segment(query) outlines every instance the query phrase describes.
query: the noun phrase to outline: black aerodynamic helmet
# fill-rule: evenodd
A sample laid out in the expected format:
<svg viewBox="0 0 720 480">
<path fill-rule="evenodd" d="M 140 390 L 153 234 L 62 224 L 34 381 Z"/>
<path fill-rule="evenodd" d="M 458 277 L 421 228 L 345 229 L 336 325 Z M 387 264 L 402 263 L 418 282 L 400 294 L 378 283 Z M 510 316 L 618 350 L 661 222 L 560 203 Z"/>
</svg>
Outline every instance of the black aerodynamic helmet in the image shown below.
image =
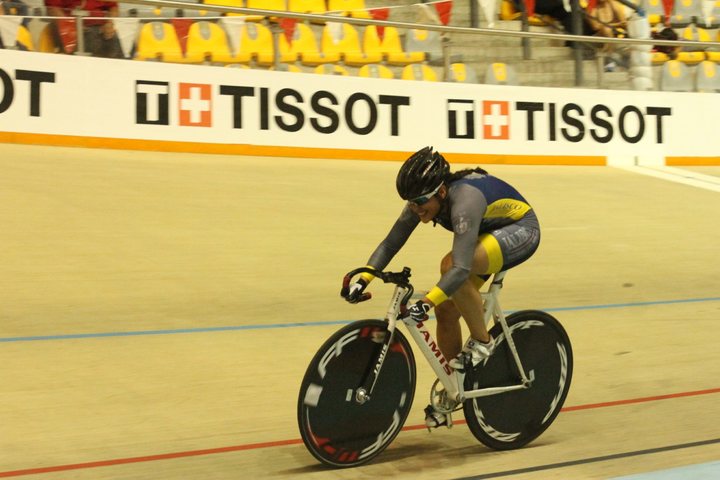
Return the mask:
<svg viewBox="0 0 720 480">
<path fill-rule="evenodd" d="M 405 200 L 416 198 L 434 191 L 442 184 L 448 175 L 450 168 L 448 163 L 441 154 L 436 151 L 431 147 L 424 147 L 409 157 L 403 164 L 398 173 L 396 181 L 396 188 L 401 198 Z"/>
</svg>

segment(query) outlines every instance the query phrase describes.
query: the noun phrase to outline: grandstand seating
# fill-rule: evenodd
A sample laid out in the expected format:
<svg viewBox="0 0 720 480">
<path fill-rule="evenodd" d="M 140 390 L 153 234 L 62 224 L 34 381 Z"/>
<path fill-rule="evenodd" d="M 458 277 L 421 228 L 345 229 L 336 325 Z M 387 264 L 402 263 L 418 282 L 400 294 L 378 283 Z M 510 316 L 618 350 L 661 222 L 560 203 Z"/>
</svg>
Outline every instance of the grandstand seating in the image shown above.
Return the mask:
<svg viewBox="0 0 720 480">
<path fill-rule="evenodd" d="M 142 26 L 138 37 L 137 48 L 135 59 L 140 60 L 158 60 L 170 62 L 185 62 L 185 58 L 182 51 L 181 45 L 175 30 L 171 23 L 160 21 L 151 21 L 146 23 Z M 196 57 L 191 59 L 191 61 L 197 61 Z"/>
<path fill-rule="evenodd" d="M 720 51 L 713 49 L 708 49 L 706 52 L 707 61 L 708 60 L 716 62 L 720 62 Z M 720 29 L 715 29 L 712 37 L 712 41 L 716 42 L 720 42 Z M 710 32 L 712 31 L 707 31 Z"/>
<path fill-rule="evenodd" d="M 708 1 L 703 0 L 701 4 L 701 15 L 696 19 L 695 23 L 699 26 L 707 28 L 716 28 L 720 25 L 718 17 L 720 13 L 720 1 L 716 2 Z"/>
<path fill-rule="evenodd" d="M 647 0 L 646 7 L 646 13 L 649 23 L 654 26 L 659 24 L 664 23 L 665 13 L 663 5 L 662 0 Z"/>
<path fill-rule="evenodd" d="M 703 47 L 683 47 L 682 49 L 677 55 L 676 59 L 686 64 L 692 65 L 700 63 L 706 59 L 705 48 Z M 708 42 L 712 40 L 710 34 L 706 29 L 696 27 L 695 25 L 689 25 L 683 29 L 681 38 L 685 40 L 704 42 Z"/>
<path fill-rule="evenodd" d="M 324 14 L 327 10 L 325 0 L 287 0 L 287 10 L 291 12 L 303 13 Z"/>
<path fill-rule="evenodd" d="M 404 65 L 421 62 L 426 59 L 426 54 L 422 51 L 407 52 L 403 50 L 398 29 L 394 27 L 383 27 L 383 39 L 380 38 L 377 27 L 373 25 L 369 25 L 365 29 L 363 37 L 363 45 L 366 53 L 373 52 L 379 52 L 388 64 L 393 65 Z"/>
<path fill-rule="evenodd" d="M 277 68 L 274 66 L 269 67 L 269 70 L 273 70 L 280 71 L 296 73 L 303 73 L 303 71 L 299 66 L 291 64 L 279 64 Z"/>
<path fill-rule="evenodd" d="M 519 85 L 519 80 L 514 67 L 502 62 L 497 62 L 489 64 L 486 70 L 484 84 L 503 85 Z"/>
<path fill-rule="evenodd" d="M 252 22 L 250 23 L 245 23 L 238 28 L 241 28 L 239 46 L 237 52 L 235 52 L 233 61 L 241 63 L 255 62 L 260 65 L 267 66 L 274 63 L 274 48 L 273 35 L 269 28 L 262 24 Z M 280 50 L 280 55 L 279 62 L 288 63 L 296 61 L 297 55 L 287 51 Z"/>
<path fill-rule="evenodd" d="M 229 46 L 227 35 L 223 28 L 214 22 L 206 21 L 197 21 L 192 23 L 188 32 L 186 48 L 186 59 L 198 59 L 198 61 L 204 61 L 224 63 L 234 62 L 235 60 Z"/>
<path fill-rule="evenodd" d="M 240 8 L 245 6 L 244 4 L 244 0 L 204 0 L 204 4 L 223 6 L 236 7 Z M 236 13 L 226 13 L 223 15 L 230 16 L 240 16 L 244 17 L 247 21 L 258 21 L 262 19 L 262 16 L 253 16 Z"/>
<path fill-rule="evenodd" d="M 520 20 L 523 13 L 517 10 L 512 0 L 501 0 L 499 18 L 506 21 L 513 20 Z M 544 15 L 533 15 L 528 18 L 528 25 L 538 26 L 547 25 L 548 23 Z"/>
<path fill-rule="evenodd" d="M 328 11 L 337 11 L 344 12 L 344 16 L 349 16 L 355 18 L 371 18 L 371 16 L 367 10 L 364 0 L 328 0 Z"/>
<path fill-rule="evenodd" d="M 246 0 L 246 7 L 259 9 L 270 10 L 285 11 L 287 6 L 286 4 L 286 0 Z M 262 17 L 250 15 L 246 17 L 249 20 L 260 20 L 264 18 Z M 274 21 L 278 18 L 270 15 L 269 19 Z"/>
<path fill-rule="evenodd" d="M 706 60 L 697 65 L 695 81 L 695 91 L 700 92 L 720 92 L 720 67 L 714 62 Z"/>
<path fill-rule="evenodd" d="M 673 10 L 669 20 L 671 27 L 676 28 L 686 27 L 691 24 L 696 22 L 696 19 L 702 17 L 702 9 L 701 5 L 703 0 L 675 0 Z"/>
<path fill-rule="evenodd" d="M 314 73 L 321 74 L 334 75 L 349 76 L 350 74 L 346 68 L 340 65 L 330 64 L 321 64 L 314 69 Z"/>
<path fill-rule="evenodd" d="M 295 27 L 292 39 L 289 43 L 285 35 L 281 35 L 279 43 L 281 53 L 286 54 L 296 55 L 303 64 L 310 66 L 314 66 L 325 63 L 340 62 L 340 54 L 337 52 L 330 52 L 326 53 L 319 50 L 316 38 L 310 26 L 299 22 Z"/>
<path fill-rule="evenodd" d="M 465 64 L 460 62 L 450 64 L 450 70 L 448 73 L 448 81 L 460 83 L 478 83 L 478 79 L 475 70 Z"/>
<path fill-rule="evenodd" d="M 356 66 L 373 63 L 379 63 L 382 59 L 382 53 L 375 51 L 367 51 L 363 52 L 360 41 L 358 32 L 353 25 L 346 23 L 328 23 L 322 28 L 321 51 L 326 54 L 338 54 L 341 60 L 348 65 Z"/>
<path fill-rule="evenodd" d="M 376 78 L 391 79 L 395 78 L 394 74 L 391 69 L 384 65 L 378 64 L 369 64 L 361 67 L 358 72 L 358 76 L 365 77 Z"/>
<path fill-rule="evenodd" d="M 683 63 L 677 60 L 669 60 L 662 65 L 660 81 L 660 90 L 670 92 L 691 92 L 694 88 L 693 82 L 689 68 Z"/>
<path fill-rule="evenodd" d="M 426 53 L 428 61 L 433 64 L 443 63 L 443 56 L 442 47 L 439 32 L 416 29 L 410 29 L 406 32 L 405 45 L 405 51 L 410 52 L 416 52 L 420 51 Z"/>
<path fill-rule="evenodd" d="M 402 69 L 401 78 L 404 80 L 437 81 L 438 81 L 436 72 L 432 68 L 425 64 L 411 64 L 406 66 Z"/>
</svg>

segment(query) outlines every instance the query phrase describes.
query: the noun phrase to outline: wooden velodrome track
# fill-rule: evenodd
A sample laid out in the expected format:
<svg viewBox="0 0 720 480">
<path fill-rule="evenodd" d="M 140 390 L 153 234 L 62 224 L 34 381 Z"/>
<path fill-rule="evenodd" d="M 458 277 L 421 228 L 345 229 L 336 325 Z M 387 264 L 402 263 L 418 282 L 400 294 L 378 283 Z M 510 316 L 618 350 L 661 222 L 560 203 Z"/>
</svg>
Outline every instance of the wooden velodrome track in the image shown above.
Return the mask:
<svg viewBox="0 0 720 480">
<path fill-rule="evenodd" d="M 492 172 L 516 185 L 536 208 L 543 228 L 542 245 L 532 260 L 508 274 L 502 298 L 504 309 L 543 308 L 557 316 L 569 331 L 575 354 L 574 380 L 564 411 L 544 435 L 523 450 L 496 453 L 478 443 L 463 424 L 429 433 L 421 425 L 432 376 L 417 352 L 419 379 L 413 411 L 395 442 L 372 464 L 352 470 L 328 470 L 318 465 L 300 442 L 296 422 L 297 391 L 308 361 L 327 336 L 349 320 L 382 316 L 391 289 L 373 284 L 374 301 L 352 307 L 338 297 L 342 274 L 362 264 L 403 207 L 393 188 L 399 163 L 228 157 L 0 145 L 0 478 L 89 479 L 380 478 L 609 478 L 681 467 L 685 473 L 711 469 L 720 460 L 720 236 L 720 193 L 607 167 L 487 166 Z M 450 249 L 450 234 L 427 226 L 420 228 L 390 267 L 412 266 L 417 288 L 433 286 L 441 256 Z M 720 181 L 720 166 L 696 170 Z"/>
</svg>

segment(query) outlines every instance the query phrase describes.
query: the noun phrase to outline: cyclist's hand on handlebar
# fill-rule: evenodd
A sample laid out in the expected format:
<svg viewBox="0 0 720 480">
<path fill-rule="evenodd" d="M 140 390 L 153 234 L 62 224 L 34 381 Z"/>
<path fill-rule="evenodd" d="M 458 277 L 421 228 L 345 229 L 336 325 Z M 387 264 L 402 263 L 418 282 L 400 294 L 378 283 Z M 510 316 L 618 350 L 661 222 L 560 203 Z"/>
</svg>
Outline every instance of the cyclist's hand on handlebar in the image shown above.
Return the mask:
<svg viewBox="0 0 720 480">
<path fill-rule="evenodd" d="M 349 286 L 349 290 L 346 296 L 344 296 L 346 301 L 352 304 L 358 303 L 362 301 L 367 299 L 367 296 L 363 297 L 363 293 L 369 282 L 361 278 L 356 281 Z"/>
<path fill-rule="evenodd" d="M 415 304 L 411 305 L 407 310 L 407 316 L 413 320 L 419 323 L 425 321 L 429 319 L 428 313 L 432 307 L 429 303 L 423 302 L 422 300 L 418 300 Z"/>
</svg>

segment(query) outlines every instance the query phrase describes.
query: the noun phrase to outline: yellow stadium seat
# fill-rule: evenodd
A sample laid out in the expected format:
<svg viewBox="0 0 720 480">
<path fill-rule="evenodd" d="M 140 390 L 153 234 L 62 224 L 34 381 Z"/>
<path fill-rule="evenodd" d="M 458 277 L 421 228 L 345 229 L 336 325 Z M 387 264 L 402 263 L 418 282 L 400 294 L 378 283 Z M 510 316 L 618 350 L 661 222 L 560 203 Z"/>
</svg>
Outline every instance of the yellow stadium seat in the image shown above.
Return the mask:
<svg viewBox="0 0 720 480">
<path fill-rule="evenodd" d="M 381 62 L 383 58 L 381 53 L 376 51 L 364 52 L 362 50 L 358 32 L 353 26 L 347 23 L 327 23 L 323 29 L 321 43 L 321 48 L 323 53 L 328 54 L 337 53 L 346 64 L 355 66 Z"/>
<path fill-rule="evenodd" d="M 670 58 L 667 54 L 663 52 L 659 52 L 655 51 L 656 52 L 652 52 L 651 61 L 652 65 L 658 65 L 663 64 L 669 60 L 670 60 Z"/>
<path fill-rule="evenodd" d="M 693 91 L 694 87 L 689 68 L 683 63 L 677 60 L 669 60 L 663 64 L 660 79 L 660 91 L 689 92 Z"/>
<path fill-rule="evenodd" d="M 325 0 L 288 0 L 287 5 L 287 10 L 291 12 L 304 13 L 308 13 L 321 14 L 326 12 L 326 7 Z"/>
<path fill-rule="evenodd" d="M 519 85 L 519 79 L 514 67 L 502 62 L 496 62 L 489 65 L 486 70 L 484 84 L 500 85 Z"/>
<path fill-rule="evenodd" d="M 665 13 L 663 5 L 661 0 L 648 0 L 647 3 L 646 13 L 649 23 L 653 26 L 661 23 L 664 21 Z"/>
<path fill-rule="evenodd" d="M 180 43 L 175 30 L 171 24 L 160 21 L 152 21 L 143 25 L 139 34 L 135 59 L 140 60 L 159 60 L 169 62 L 185 62 L 185 60 Z"/>
<path fill-rule="evenodd" d="M 394 75 L 391 69 L 384 65 L 378 64 L 370 64 L 359 67 L 358 75 L 362 77 L 374 78 L 393 79 Z"/>
<path fill-rule="evenodd" d="M 706 60 L 700 63 L 697 67 L 695 85 L 695 91 L 713 93 L 720 92 L 720 68 L 715 62 Z"/>
<path fill-rule="evenodd" d="M 323 64 L 318 66 L 314 69 L 314 73 L 320 74 L 333 75 L 349 76 L 350 75 L 347 69 L 340 65 L 330 64 Z"/>
<path fill-rule="evenodd" d="M 423 64 L 411 64 L 405 66 L 402 71 L 401 78 L 404 80 L 436 81 L 437 81 L 437 76 L 435 72 L 432 68 L 427 65 Z"/>
<path fill-rule="evenodd" d="M 202 62 L 205 61 L 227 63 L 235 61 L 229 46 L 226 32 L 217 23 L 206 21 L 195 21 L 190 28 L 188 34 L 186 49 L 186 59 L 197 59 Z"/>
<path fill-rule="evenodd" d="M 277 69 L 273 66 L 269 67 L 269 70 L 283 71 L 288 72 L 299 73 L 303 73 L 302 69 L 296 65 L 290 64 L 281 64 Z"/>
<path fill-rule="evenodd" d="M 705 48 L 701 47 L 683 47 L 680 52 L 678 52 L 676 60 L 689 65 L 694 65 L 706 60 Z M 683 29 L 682 35 L 682 39 L 691 41 L 708 42 L 713 41 L 708 30 L 690 25 Z"/>
<path fill-rule="evenodd" d="M 246 23 L 241 27 L 239 47 L 235 53 L 233 62 L 246 63 L 254 61 L 261 65 L 271 65 L 274 61 L 274 50 L 273 35 L 269 28 L 259 23 Z M 297 59 L 297 55 L 281 51 L 280 56 L 280 62 L 293 62 Z"/>
<path fill-rule="evenodd" d="M 364 34 L 363 45 L 366 53 L 376 52 L 380 52 L 389 65 L 404 65 L 421 62 L 426 59 L 426 53 L 421 51 L 405 52 L 402 46 L 398 29 L 394 27 L 384 27 L 383 32 L 383 38 L 381 39 L 376 26 L 372 25 L 366 27 Z"/>
<path fill-rule="evenodd" d="M 343 12 L 343 15 L 355 18 L 364 18 L 369 19 L 371 16 L 365 4 L 365 0 L 328 0 L 328 10 L 335 12 Z"/>
<path fill-rule="evenodd" d="M 448 81 L 460 83 L 478 83 L 478 79 L 475 71 L 470 67 L 465 64 L 461 62 L 451 63 L 450 68 Z"/>
<path fill-rule="evenodd" d="M 672 13 L 669 19 L 670 26 L 673 28 L 680 28 L 685 27 L 695 22 L 695 19 L 702 16 L 702 11 L 701 0 L 674 0 Z"/>
<path fill-rule="evenodd" d="M 285 54 L 296 55 L 304 65 L 314 66 L 325 63 L 334 63 L 340 61 L 340 54 L 336 52 L 330 52 L 326 53 L 319 50 L 316 38 L 310 26 L 302 23 L 296 23 L 292 39 L 289 43 L 285 35 L 281 35 L 279 43 L 280 53 Z"/>
<path fill-rule="evenodd" d="M 252 8 L 268 10 L 276 10 L 280 12 L 285 11 L 287 7 L 286 0 L 246 0 L 246 8 Z M 270 16 L 266 17 L 273 21 L 278 18 L 274 16 Z M 253 16 L 252 19 L 257 19 L 258 17 Z"/>
<path fill-rule="evenodd" d="M 202 3 L 209 5 L 236 7 L 240 8 L 244 7 L 244 0 L 206 0 Z M 260 16 L 253 16 L 236 13 L 224 13 L 224 15 L 229 16 L 240 16 L 245 17 L 245 19 L 249 21 L 256 20 L 260 20 L 264 17 Z"/>
<path fill-rule="evenodd" d="M 432 63 L 442 63 L 443 59 L 443 54 L 440 33 L 436 31 L 431 31 L 419 29 L 410 29 L 406 32 L 405 43 L 405 51 L 421 51 L 426 53 L 426 60 Z"/>
<path fill-rule="evenodd" d="M 715 62 L 720 62 L 720 51 L 706 51 L 707 59 L 708 60 Z M 717 37 L 712 41 L 719 42 L 720 42 L 720 28 L 716 33 L 715 37 Z"/>
</svg>

